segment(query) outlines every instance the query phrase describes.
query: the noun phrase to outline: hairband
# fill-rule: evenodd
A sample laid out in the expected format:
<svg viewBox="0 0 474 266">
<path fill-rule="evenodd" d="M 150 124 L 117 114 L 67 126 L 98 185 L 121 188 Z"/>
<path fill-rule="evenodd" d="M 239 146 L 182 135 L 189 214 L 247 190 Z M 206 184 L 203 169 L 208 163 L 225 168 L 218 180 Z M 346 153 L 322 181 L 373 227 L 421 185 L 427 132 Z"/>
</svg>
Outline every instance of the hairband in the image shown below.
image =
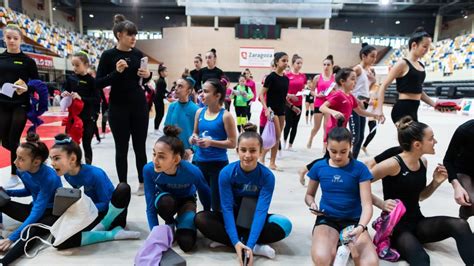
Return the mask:
<svg viewBox="0 0 474 266">
<path fill-rule="evenodd" d="M 57 140 L 57 139 L 55 140 L 55 144 L 70 144 L 72 142 L 72 138 L 71 137 L 67 137 L 69 138 L 66 138 L 62 140 Z"/>
<path fill-rule="evenodd" d="M 9 23 L 8 25 L 7 23 L 7 27 L 11 27 L 15 28 L 19 30 L 21 30 L 21 29 L 19 25 L 13 23 Z"/>
<path fill-rule="evenodd" d="M 88 57 L 90 55 L 84 51 L 80 50 L 82 51 L 79 51 L 79 53 L 84 55 Z"/>
</svg>

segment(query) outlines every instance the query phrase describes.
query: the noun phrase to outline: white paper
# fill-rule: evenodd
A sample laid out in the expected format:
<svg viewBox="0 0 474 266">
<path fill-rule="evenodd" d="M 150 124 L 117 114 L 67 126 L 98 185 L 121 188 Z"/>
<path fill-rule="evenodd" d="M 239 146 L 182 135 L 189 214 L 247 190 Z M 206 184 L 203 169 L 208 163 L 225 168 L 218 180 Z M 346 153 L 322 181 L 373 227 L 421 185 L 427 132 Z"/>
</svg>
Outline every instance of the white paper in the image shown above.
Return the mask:
<svg viewBox="0 0 474 266">
<path fill-rule="evenodd" d="M 63 98 L 60 102 L 60 108 L 62 112 L 66 112 L 67 108 L 72 104 L 72 98 L 71 96 L 67 96 Z"/>
<path fill-rule="evenodd" d="M 0 93 L 5 95 L 11 98 L 12 98 L 14 93 L 16 89 L 15 90 L 14 84 L 10 83 L 4 83 L 0 92 Z"/>
</svg>

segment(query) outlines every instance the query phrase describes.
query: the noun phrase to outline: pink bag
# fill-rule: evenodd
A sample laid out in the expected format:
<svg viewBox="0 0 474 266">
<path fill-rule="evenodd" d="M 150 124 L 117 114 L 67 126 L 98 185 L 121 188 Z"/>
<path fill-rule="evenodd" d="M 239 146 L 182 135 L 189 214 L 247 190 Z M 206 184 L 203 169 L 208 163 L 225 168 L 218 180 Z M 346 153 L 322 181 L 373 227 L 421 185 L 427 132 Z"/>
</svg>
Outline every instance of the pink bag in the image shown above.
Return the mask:
<svg viewBox="0 0 474 266">
<path fill-rule="evenodd" d="M 269 149 L 273 147 L 276 143 L 275 125 L 274 124 L 273 118 L 271 117 L 267 122 L 261 136 L 263 141 L 263 148 L 265 149 Z"/>
<path fill-rule="evenodd" d="M 173 241 L 173 235 L 172 231 L 170 227 L 166 225 L 159 225 L 154 227 L 142 246 L 139 250 L 135 258 L 135 266 L 154 266 L 159 265 L 162 257 L 162 254 L 170 248 L 171 248 Z"/>
<path fill-rule="evenodd" d="M 400 254 L 394 249 L 390 247 L 390 237 L 393 231 L 393 230 L 405 213 L 406 209 L 404 205 L 400 200 L 396 199 L 397 204 L 395 208 L 389 213 L 384 211 L 372 224 L 372 226 L 376 232 L 373 239 L 373 242 L 376 248 L 377 253 L 380 258 L 388 261 L 395 262 L 399 260 Z"/>
</svg>

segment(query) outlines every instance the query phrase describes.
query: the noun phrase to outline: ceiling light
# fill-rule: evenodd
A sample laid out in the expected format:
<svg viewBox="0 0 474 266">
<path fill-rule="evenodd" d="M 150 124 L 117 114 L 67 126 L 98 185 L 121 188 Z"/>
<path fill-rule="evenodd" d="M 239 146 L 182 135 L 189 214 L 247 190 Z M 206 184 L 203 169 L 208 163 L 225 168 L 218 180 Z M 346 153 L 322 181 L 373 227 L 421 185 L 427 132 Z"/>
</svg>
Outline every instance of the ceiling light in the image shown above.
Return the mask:
<svg viewBox="0 0 474 266">
<path fill-rule="evenodd" d="M 51 8 L 54 10 L 52 11 L 56 11 L 56 7 Z"/>
<path fill-rule="evenodd" d="M 468 17 L 468 15 L 464 15 L 464 19 L 467 19 Z"/>
<path fill-rule="evenodd" d="M 381 5 L 386 5 L 390 4 L 390 0 L 380 0 L 379 3 Z"/>
<path fill-rule="evenodd" d="M 171 18 L 169 16 L 165 16 L 165 19 L 168 20 Z"/>
<path fill-rule="evenodd" d="M 93 14 L 89 14 L 90 19 L 91 18 L 94 18 L 94 15 Z"/>
<path fill-rule="evenodd" d="M 395 20 L 395 24 L 398 24 L 396 25 L 400 24 L 400 22 L 398 19 L 396 22 Z"/>
</svg>

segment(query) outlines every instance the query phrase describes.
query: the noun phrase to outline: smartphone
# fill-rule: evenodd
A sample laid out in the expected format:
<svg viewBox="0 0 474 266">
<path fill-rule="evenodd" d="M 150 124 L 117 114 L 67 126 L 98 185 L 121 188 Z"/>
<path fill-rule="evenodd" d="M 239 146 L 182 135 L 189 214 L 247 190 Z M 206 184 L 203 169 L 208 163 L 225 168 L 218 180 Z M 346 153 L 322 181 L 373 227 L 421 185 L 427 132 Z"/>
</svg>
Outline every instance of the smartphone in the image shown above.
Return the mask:
<svg viewBox="0 0 474 266">
<path fill-rule="evenodd" d="M 248 251 L 244 250 L 242 252 L 242 261 L 244 266 L 247 266 L 248 264 L 249 257 L 247 252 Z"/>
<path fill-rule="evenodd" d="M 324 211 L 317 210 L 315 209 L 309 208 L 310 211 L 314 212 L 318 215 L 325 215 Z"/>
<path fill-rule="evenodd" d="M 147 69 L 148 61 L 148 57 L 143 57 L 142 59 L 141 57 L 140 64 L 140 68 L 143 69 Z"/>
</svg>

